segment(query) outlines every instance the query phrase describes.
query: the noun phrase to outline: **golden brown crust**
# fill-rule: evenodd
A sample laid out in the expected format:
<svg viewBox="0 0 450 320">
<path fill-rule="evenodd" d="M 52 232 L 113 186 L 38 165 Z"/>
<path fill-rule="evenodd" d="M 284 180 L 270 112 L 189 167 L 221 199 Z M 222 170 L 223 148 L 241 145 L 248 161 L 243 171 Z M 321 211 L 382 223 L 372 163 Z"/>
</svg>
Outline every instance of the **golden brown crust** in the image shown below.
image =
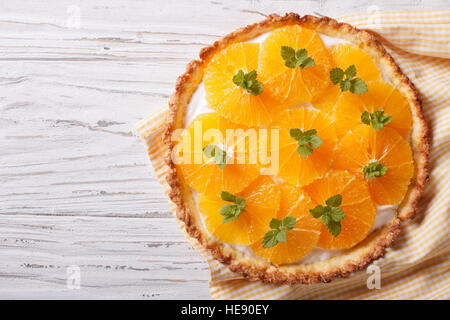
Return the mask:
<svg viewBox="0 0 450 320">
<path fill-rule="evenodd" d="M 328 282 L 338 277 L 346 277 L 351 273 L 362 269 L 375 260 L 383 256 L 400 232 L 402 221 L 413 218 L 418 207 L 418 202 L 428 179 L 427 167 L 429 148 L 429 131 L 423 116 L 418 92 L 407 76 L 403 74 L 399 67 L 373 34 L 327 17 L 301 16 L 292 12 L 283 16 L 271 15 L 261 22 L 239 29 L 217 41 L 211 46 L 201 49 L 200 60 L 195 60 L 188 64 L 186 72 L 177 79 L 175 91 L 169 102 L 169 113 L 164 140 L 169 149 L 166 159 L 169 169 L 166 179 L 171 189 L 169 196 L 177 207 L 177 218 L 184 222 L 188 234 L 199 242 L 220 262 L 227 265 L 231 271 L 239 273 L 249 280 L 259 280 L 266 283 L 309 284 L 320 282 Z M 203 76 L 203 69 L 214 54 L 231 44 L 252 39 L 268 31 L 290 24 L 298 24 L 324 34 L 345 39 L 362 48 L 379 64 L 389 79 L 409 100 L 413 121 L 411 140 L 415 164 L 415 174 L 405 197 L 398 209 L 396 217 L 386 225 L 373 233 L 357 246 L 334 258 L 309 264 L 304 264 L 275 266 L 261 258 L 247 256 L 242 252 L 216 240 L 208 233 L 202 223 L 189 188 L 171 160 L 173 146 L 171 138 L 175 130 L 183 127 L 185 109 Z"/>
</svg>

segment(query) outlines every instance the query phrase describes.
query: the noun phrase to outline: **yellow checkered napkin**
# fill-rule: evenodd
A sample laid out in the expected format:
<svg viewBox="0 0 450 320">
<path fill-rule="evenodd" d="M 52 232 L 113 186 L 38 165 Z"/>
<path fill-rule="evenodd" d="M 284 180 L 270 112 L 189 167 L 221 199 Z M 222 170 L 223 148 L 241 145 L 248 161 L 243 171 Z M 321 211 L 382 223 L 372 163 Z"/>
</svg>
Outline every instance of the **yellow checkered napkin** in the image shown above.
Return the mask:
<svg viewBox="0 0 450 320">
<path fill-rule="evenodd" d="M 200 251 L 207 261 L 211 270 L 210 292 L 213 299 L 450 299 L 450 243 L 449 239 L 450 177 L 450 94 L 450 10 L 432 11 L 386 12 L 346 16 L 338 19 L 359 27 L 372 29 L 381 35 L 380 39 L 408 77 L 412 80 L 420 92 L 423 103 L 424 114 L 432 132 L 432 145 L 430 157 L 431 180 L 419 205 L 418 216 L 414 221 L 406 223 L 393 248 L 389 249 L 385 257 L 374 263 L 381 268 L 381 289 L 368 290 L 366 283 L 368 276 L 364 271 L 358 272 L 346 279 L 339 279 L 327 284 L 301 285 L 290 286 L 284 285 L 268 285 L 257 282 L 250 282 L 231 272 L 226 267 L 215 260 L 193 240 L 187 237 L 196 249 Z M 161 157 L 166 151 L 161 139 L 162 126 L 168 108 L 164 108 L 159 112 L 149 116 L 136 125 L 137 130 L 147 147 L 150 159 L 164 189 L 169 190 L 164 177 L 167 169 Z M 184 232 L 184 227 L 180 222 L 180 227 Z"/>
</svg>

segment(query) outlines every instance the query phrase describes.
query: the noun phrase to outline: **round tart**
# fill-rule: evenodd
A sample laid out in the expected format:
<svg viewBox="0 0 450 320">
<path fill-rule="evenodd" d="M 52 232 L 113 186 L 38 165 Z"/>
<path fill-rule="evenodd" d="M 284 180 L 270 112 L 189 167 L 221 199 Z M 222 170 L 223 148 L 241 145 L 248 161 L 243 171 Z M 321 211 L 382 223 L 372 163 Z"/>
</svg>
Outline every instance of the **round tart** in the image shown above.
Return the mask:
<svg viewBox="0 0 450 320">
<path fill-rule="evenodd" d="M 302 16 L 290 12 L 284 16 L 271 15 L 265 20 L 235 31 L 200 51 L 200 59 L 190 62 L 185 73 L 179 77 L 169 103 L 170 110 L 164 139 L 169 151 L 166 158 L 168 166 L 167 181 L 171 189 L 169 195 L 177 207 L 177 218 L 184 222 L 188 234 L 195 239 L 219 261 L 246 278 L 270 283 L 307 284 L 330 281 L 364 268 L 373 261 L 383 256 L 400 232 L 402 222 L 414 217 L 421 194 L 428 178 L 427 166 L 429 146 L 427 126 L 422 114 L 418 92 L 373 34 L 326 17 Z M 201 86 L 205 91 L 204 100 L 211 113 L 200 114 L 193 122 L 186 119 L 193 97 Z M 245 134 L 244 153 L 239 149 L 237 140 L 228 140 L 228 129 L 259 132 L 253 145 Z M 273 168 L 260 161 L 250 164 L 240 161 L 240 156 L 247 160 L 262 151 L 278 156 L 278 165 Z M 206 130 L 210 141 L 196 143 L 191 136 L 197 132 L 205 136 Z M 179 160 L 197 158 L 193 165 Z M 381 218 L 386 207 L 393 213 Z M 327 47 L 324 42 L 325 38 L 334 40 Z M 263 138 L 270 142 L 265 145 L 261 144 Z"/>
</svg>

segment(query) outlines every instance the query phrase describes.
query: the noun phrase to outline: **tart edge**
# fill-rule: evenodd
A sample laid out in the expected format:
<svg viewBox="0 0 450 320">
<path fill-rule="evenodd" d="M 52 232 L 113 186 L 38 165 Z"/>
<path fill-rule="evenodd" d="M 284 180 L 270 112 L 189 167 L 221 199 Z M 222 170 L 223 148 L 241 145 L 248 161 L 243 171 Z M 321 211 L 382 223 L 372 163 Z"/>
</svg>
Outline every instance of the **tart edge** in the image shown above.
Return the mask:
<svg viewBox="0 0 450 320">
<path fill-rule="evenodd" d="M 328 282 L 339 277 L 346 277 L 351 273 L 363 269 L 373 261 L 384 256 L 386 249 L 390 247 L 400 232 L 402 222 L 414 218 L 417 211 L 419 200 L 428 180 L 429 174 L 427 169 L 430 141 L 430 132 L 423 116 L 419 93 L 407 76 L 403 74 L 400 68 L 371 31 L 360 30 L 346 23 L 340 23 L 330 17 L 301 16 L 294 13 L 288 13 L 283 16 L 272 14 L 262 21 L 239 29 L 225 36 L 210 46 L 203 48 L 199 53 L 200 60 L 193 60 L 187 65 L 186 72 L 177 79 L 175 89 L 169 101 L 169 108 L 163 140 L 168 149 L 165 159 L 169 169 L 165 178 L 170 187 L 169 197 L 176 206 L 176 217 L 185 224 L 187 233 L 211 253 L 215 259 L 228 266 L 230 270 L 240 274 L 249 280 L 267 283 L 287 284 Z M 298 24 L 324 34 L 345 39 L 363 48 L 380 65 L 391 81 L 408 99 L 413 120 L 411 139 L 415 168 L 415 172 L 407 192 L 397 211 L 396 217 L 386 225 L 370 235 L 348 253 L 329 259 L 307 264 L 276 266 L 264 260 L 248 256 L 212 238 L 201 226 L 198 210 L 195 206 L 190 189 L 178 172 L 171 158 L 173 147 L 171 136 L 176 129 L 183 127 L 185 109 L 203 76 L 203 69 L 215 53 L 234 43 L 248 40 L 277 28 L 294 24 Z"/>
</svg>

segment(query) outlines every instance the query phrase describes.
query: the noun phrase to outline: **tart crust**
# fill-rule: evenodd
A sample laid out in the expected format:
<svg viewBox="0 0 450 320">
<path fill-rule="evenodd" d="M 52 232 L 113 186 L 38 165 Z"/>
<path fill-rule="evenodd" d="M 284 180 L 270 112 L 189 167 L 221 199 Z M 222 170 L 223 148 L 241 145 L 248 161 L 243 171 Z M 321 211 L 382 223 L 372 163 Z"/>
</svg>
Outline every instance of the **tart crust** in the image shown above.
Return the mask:
<svg viewBox="0 0 450 320">
<path fill-rule="evenodd" d="M 228 266 L 231 271 L 238 273 L 250 280 L 271 283 L 285 284 L 329 282 L 338 277 L 347 277 L 350 273 L 363 269 L 373 261 L 383 256 L 400 232 L 402 222 L 413 218 L 418 208 L 418 202 L 428 179 L 429 130 L 423 116 L 418 91 L 378 40 L 372 32 L 358 29 L 346 23 L 340 23 L 328 17 L 303 16 L 293 13 L 288 13 L 283 16 L 272 14 L 262 21 L 237 30 L 227 35 L 210 46 L 201 49 L 198 60 L 193 60 L 187 65 L 186 72 L 177 79 L 175 90 L 169 101 L 169 112 L 166 122 L 167 126 L 164 135 L 164 141 L 169 151 L 166 156 L 166 162 L 169 168 L 166 179 L 170 187 L 169 197 L 177 207 L 176 217 L 183 222 L 189 235 L 194 238 L 219 261 Z M 234 43 L 246 41 L 277 28 L 295 24 L 300 25 L 326 35 L 347 40 L 367 52 L 377 63 L 392 83 L 408 99 L 412 116 L 411 146 L 413 151 L 415 170 L 411 183 L 405 196 L 398 208 L 396 216 L 384 226 L 373 232 L 362 242 L 338 256 L 309 264 L 291 264 L 278 266 L 256 256 L 250 256 L 217 240 L 209 234 L 201 219 L 190 188 L 172 161 L 171 155 L 174 146 L 171 138 L 176 129 L 183 128 L 185 111 L 192 95 L 202 81 L 203 73 L 207 64 L 215 53 Z"/>
</svg>

